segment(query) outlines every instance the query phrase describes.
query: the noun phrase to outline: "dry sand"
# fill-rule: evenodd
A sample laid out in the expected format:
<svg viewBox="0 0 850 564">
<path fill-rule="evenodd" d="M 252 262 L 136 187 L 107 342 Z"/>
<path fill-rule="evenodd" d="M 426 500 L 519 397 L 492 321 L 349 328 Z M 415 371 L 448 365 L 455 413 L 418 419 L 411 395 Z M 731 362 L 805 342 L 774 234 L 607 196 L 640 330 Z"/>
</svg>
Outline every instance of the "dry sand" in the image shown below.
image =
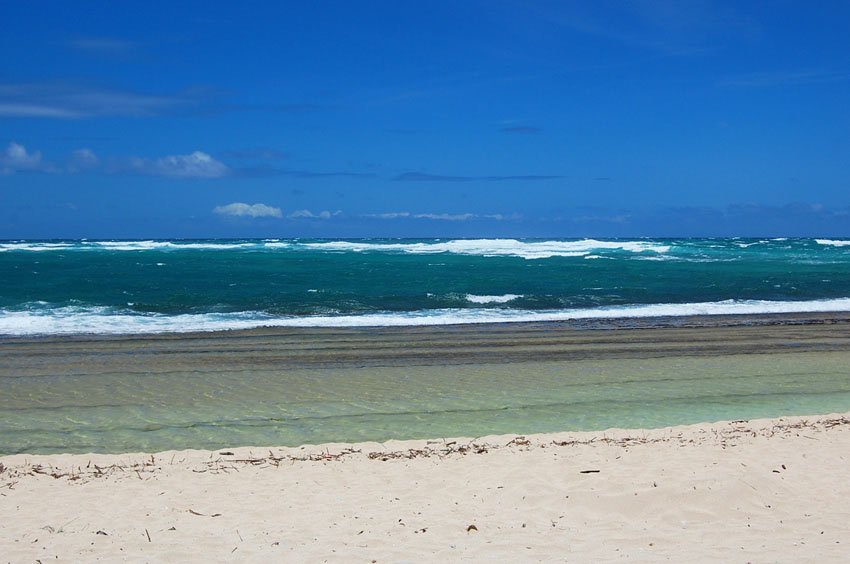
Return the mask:
<svg viewBox="0 0 850 564">
<path fill-rule="evenodd" d="M 217 452 L 191 451 L 118 455 L 17 455 L 0 458 L 0 562 L 108 561 L 364 561 L 611 561 L 840 562 L 850 554 L 850 413 L 826 416 L 705 424 L 644 431 L 613 431 L 430 441 L 413 441 L 275 449 L 243 448 Z"/>
</svg>

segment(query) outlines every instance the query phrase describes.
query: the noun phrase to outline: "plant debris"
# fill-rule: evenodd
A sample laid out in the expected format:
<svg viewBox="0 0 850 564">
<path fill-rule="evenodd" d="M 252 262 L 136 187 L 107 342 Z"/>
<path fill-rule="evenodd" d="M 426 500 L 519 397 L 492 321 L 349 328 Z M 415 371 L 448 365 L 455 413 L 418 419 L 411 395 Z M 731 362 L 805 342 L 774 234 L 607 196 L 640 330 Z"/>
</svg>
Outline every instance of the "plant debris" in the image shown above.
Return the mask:
<svg viewBox="0 0 850 564">
<path fill-rule="evenodd" d="M 232 451 L 211 452 L 210 459 L 192 466 L 191 471 L 197 473 L 227 473 L 248 466 L 258 468 L 276 468 L 298 462 L 339 462 L 353 456 L 362 455 L 370 460 L 389 461 L 436 457 L 441 458 L 486 454 L 498 450 L 521 447 L 523 451 L 536 448 L 608 445 L 630 448 L 641 445 L 665 442 L 676 442 L 683 446 L 713 442 L 723 447 L 734 447 L 740 438 L 749 437 L 799 436 L 814 440 L 818 439 L 803 433 L 808 430 L 826 431 L 839 427 L 850 426 L 850 417 L 838 416 L 816 420 L 800 419 L 789 421 L 780 419 L 770 426 L 754 427 L 747 421 L 735 421 L 700 429 L 694 433 L 670 432 L 639 436 L 610 437 L 605 435 L 539 442 L 520 435 L 502 444 L 489 444 L 475 440 L 467 442 L 456 441 L 428 441 L 423 447 L 400 450 L 375 451 L 364 453 L 360 448 L 348 447 L 332 452 L 328 446 L 323 451 L 300 454 L 269 450 L 267 455 L 225 459 L 221 456 L 236 456 Z M 0 463 L 0 472 L 4 479 L 0 487 L 12 489 L 23 476 L 42 476 L 82 483 L 105 477 L 153 479 L 155 472 L 168 465 L 181 464 L 183 460 L 167 462 L 158 460 L 152 455 L 138 461 L 102 466 L 90 462 L 85 466 L 57 467 L 36 463 L 26 463 L 15 466 L 6 466 Z M 598 469 L 579 470 L 581 474 L 599 473 Z M 189 509 L 191 514 L 207 516 Z"/>
</svg>

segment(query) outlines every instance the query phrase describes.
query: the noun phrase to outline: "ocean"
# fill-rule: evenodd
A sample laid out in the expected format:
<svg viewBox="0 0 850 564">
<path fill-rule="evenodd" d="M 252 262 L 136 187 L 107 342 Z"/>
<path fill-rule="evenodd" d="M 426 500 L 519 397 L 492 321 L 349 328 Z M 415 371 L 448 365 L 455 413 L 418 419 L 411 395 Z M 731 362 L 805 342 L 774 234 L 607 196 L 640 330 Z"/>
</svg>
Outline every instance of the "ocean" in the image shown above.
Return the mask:
<svg viewBox="0 0 850 564">
<path fill-rule="evenodd" d="M 603 429 L 614 427 L 646 428 L 707 421 L 850 411 L 850 240 L 813 239 L 449 240 L 263 240 L 0 241 L 0 453 L 118 452 L 422 438 Z M 761 314 L 803 313 L 769 320 Z M 594 327 L 626 327 L 615 331 L 594 331 Z"/>
<path fill-rule="evenodd" d="M 127 334 L 209 331 L 263 327 L 397 326 L 529 321 L 550 321 L 723 314 L 850 311 L 850 240 L 818 239 L 733 239 L 640 239 L 618 240 L 535 239 L 179 240 L 98 240 L 0 241 L 0 335 Z"/>
</svg>

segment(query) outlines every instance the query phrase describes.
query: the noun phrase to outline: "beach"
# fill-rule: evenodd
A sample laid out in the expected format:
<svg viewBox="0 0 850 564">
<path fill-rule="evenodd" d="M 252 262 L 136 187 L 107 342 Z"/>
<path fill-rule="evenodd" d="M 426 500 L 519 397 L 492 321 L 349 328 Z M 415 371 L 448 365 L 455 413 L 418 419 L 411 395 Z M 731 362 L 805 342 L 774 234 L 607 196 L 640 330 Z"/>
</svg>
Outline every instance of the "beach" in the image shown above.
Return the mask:
<svg viewBox="0 0 850 564">
<path fill-rule="evenodd" d="M 177 451 L 154 454 L 7 456 L 0 477 L 0 551 L 4 562 L 61 561 L 240 561 L 381 562 L 454 561 L 612 561 L 839 562 L 845 559 L 850 538 L 845 501 L 850 492 L 846 474 L 850 437 L 848 413 L 825 416 L 730 422 L 659 429 L 415 441 L 326 445 L 298 448 L 241 448 L 215 452 Z"/>
<path fill-rule="evenodd" d="M 767 316 L 709 316 L 674 319 L 595 321 L 593 327 L 554 323 L 533 324 L 515 323 L 423 327 L 329 328 L 279 328 L 206 333 L 113 336 L 93 335 L 0 339 L 0 374 L 4 392 L 0 398 L 0 454 L 28 453 L 151 452 L 200 448 L 208 450 L 255 445 L 294 446 L 332 442 L 361 442 L 496 434 L 602 430 L 608 428 L 652 428 L 712 421 L 844 412 L 850 409 L 850 317 L 838 313 Z"/>
<path fill-rule="evenodd" d="M 0 563 L 173 562 L 850 562 L 850 141 L 849 2 L 638 2 L 97 2 L 2 2 L 0 85 Z"/>
<path fill-rule="evenodd" d="M 850 539 L 846 526 L 846 453 L 850 451 L 850 316 L 840 313 L 599 321 L 581 327 L 556 323 L 394 328 L 274 329 L 186 334 L 9 338 L 0 341 L 4 393 L 0 401 L 4 455 L 0 457 L 0 553 L 5 561 L 208 561 L 285 559 L 292 561 L 566 560 L 841 561 Z"/>
</svg>

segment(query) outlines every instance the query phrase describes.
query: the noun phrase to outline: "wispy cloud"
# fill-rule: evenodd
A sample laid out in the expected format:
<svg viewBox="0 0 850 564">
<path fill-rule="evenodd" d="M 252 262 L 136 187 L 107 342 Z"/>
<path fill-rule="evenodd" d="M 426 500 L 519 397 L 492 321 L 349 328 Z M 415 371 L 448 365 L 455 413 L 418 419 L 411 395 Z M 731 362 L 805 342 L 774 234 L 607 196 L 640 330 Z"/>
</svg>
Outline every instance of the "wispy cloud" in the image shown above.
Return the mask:
<svg viewBox="0 0 850 564">
<path fill-rule="evenodd" d="M 129 171 L 147 175 L 183 178 L 221 178 L 230 174 L 230 168 L 224 164 L 212 158 L 209 154 L 199 151 L 183 155 L 173 155 L 155 159 L 150 159 L 135 157 L 127 161 Z"/>
<path fill-rule="evenodd" d="M 480 217 L 476 214 L 469 213 L 453 214 L 441 213 L 437 214 L 431 213 L 427 213 L 423 214 L 415 214 L 413 217 L 417 219 L 424 219 L 444 221 L 465 221 Z"/>
<path fill-rule="evenodd" d="M 181 112 L 202 115 L 236 112 L 307 113 L 323 110 L 330 107 L 312 103 L 250 104 L 228 102 L 226 98 L 234 93 L 215 89 L 198 87 L 170 93 L 161 93 L 103 88 L 65 81 L 17 83 L 0 84 L 0 117 L 80 119 L 107 116 L 149 117 Z M 91 49 L 100 48 L 107 51 L 109 43 L 105 40 L 84 40 Z"/>
<path fill-rule="evenodd" d="M 77 119 L 104 116 L 146 116 L 159 115 L 190 103 L 192 96 L 160 95 L 138 92 L 93 88 L 69 83 L 20 83 L 16 84 L 0 84 L 0 117 Z"/>
<path fill-rule="evenodd" d="M 385 220 L 406 219 L 430 220 L 441 221 L 459 221 L 482 220 L 494 220 L 498 221 L 516 219 L 521 217 L 516 214 L 509 215 L 497 214 L 455 213 L 414 213 L 403 211 L 405 212 L 389 212 L 370 214 L 365 214 L 360 217 L 371 219 L 381 219 Z"/>
<path fill-rule="evenodd" d="M 94 152 L 87 148 L 81 148 L 72 152 L 67 169 L 70 172 L 77 172 L 96 169 L 100 164 L 100 160 Z"/>
<path fill-rule="evenodd" d="M 297 210 L 289 214 L 287 217 L 291 219 L 320 219 L 325 220 L 342 214 L 341 209 L 333 213 L 327 210 L 315 213 L 307 209 L 303 209 L 301 210 Z"/>
<path fill-rule="evenodd" d="M 485 176 L 464 176 L 440 175 L 418 172 L 405 172 L 395 177 L 393 180 L 398 181 L 421 182 L 461 182 L 484 181 L 498 182 L 501 181 L 535 181 L 559 179 L 564 178 L 564 176 L 556 175 L 509 175 L 501 176 L 497 175 Z"/>
<path fill-rule="evenodd" d="M 235 202 L 222 206 L 218 206 L 213 209 L 213 213 L 225 216 L 253 218 L 262 218 L 266 217 L 279 218 L 283 217 L 282 209 L 260 203 L 254 204 L 250 204 L 239 202 Z"/>
<path fill-rule="evenodd" d="M 394 219 L 407 218 L 412 215 L 408 212 L 387 212 L 383 213 L 369 214 L 365 214 L 361 217 L 367 218 L 374 219 Z"/>
<path fill-rule="evenodd" d="M 737 10 L 732 4 L 722 6 L 714 2 L 671 0 L 637 0 L 629 2 L 611 1 L 584 2 L 535 3 L 528 8 L 546 23 L 629 47 L 655 52 L 668 56 L 690 55 L 713 50 L 732 38 L 758 37 L 761 33 L 758 23 Z"/>
<path fill-rule="evenodd" d="M 78 111 L 54 106 L 24 103 L 10 102 L 4 102 L 0 97 L 0 117 L 26 117 L 49 118 L 71 119 L 84 117 L 84 114 Z"/>
<path fill-rule="evenodd" d="M 602 223 L 623 224 L 628 223 L 632 215 L 627 213 L 622 214 L 610 215 L 584 215 L 573 217 L 572 221 L 576 223 Z"/>
</svg>

